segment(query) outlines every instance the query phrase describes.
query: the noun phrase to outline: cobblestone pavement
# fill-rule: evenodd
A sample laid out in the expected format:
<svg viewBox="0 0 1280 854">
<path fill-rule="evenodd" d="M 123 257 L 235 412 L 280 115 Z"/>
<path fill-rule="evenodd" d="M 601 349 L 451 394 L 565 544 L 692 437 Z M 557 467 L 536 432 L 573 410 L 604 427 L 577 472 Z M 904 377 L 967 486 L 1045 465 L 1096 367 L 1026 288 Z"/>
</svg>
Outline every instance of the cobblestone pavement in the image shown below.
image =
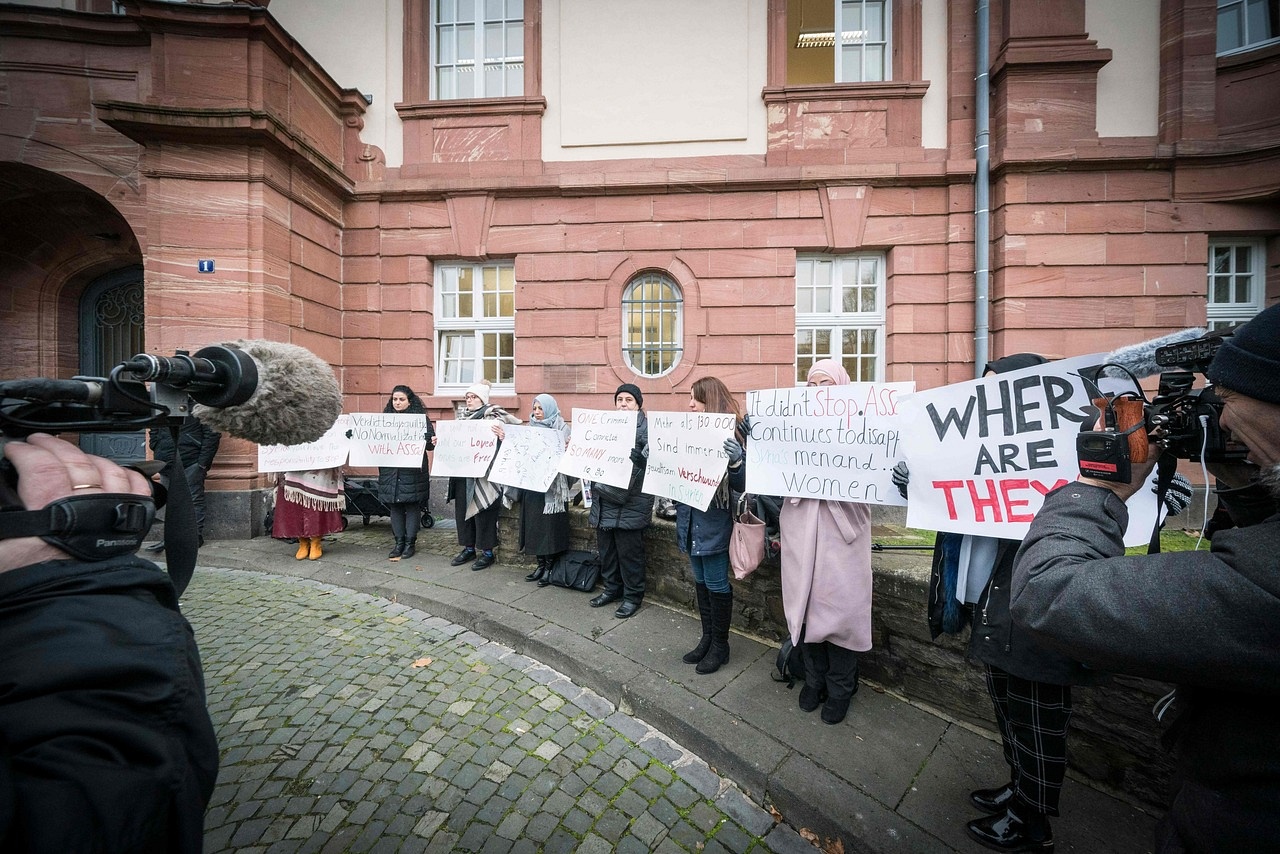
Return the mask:
<svg viewBox="0 0 1280 854">
<path fill-rule="evenodd" d="M 200 642 L 211 714 L 219 737 L 223 764 L 206 819 L 206 851 L 220 851 L 733 852 L 813 852 L 812 847 L 697 758 L 650 727 L 548 667 L 437 617 L 396 603 L 312 581 L 243 571 L 201 568 L 184 597 L 183 608 Z"/>
</svg>

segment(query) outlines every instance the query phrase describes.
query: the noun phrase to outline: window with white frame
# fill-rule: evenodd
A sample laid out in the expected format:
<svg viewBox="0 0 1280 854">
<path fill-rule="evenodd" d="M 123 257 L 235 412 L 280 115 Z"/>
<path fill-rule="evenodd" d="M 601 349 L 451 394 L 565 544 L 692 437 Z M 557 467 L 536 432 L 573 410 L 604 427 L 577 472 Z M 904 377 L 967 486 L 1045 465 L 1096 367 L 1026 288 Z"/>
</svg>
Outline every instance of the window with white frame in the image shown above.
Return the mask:
<svg viewBox="0 0 1280 854">
<path fill-rule="evenodd" d="M 788 82 L 792 84 L 829 82 L 844 83 L 878 82 L 892 79 L 891 0 L 788 0 L 787 17 L 790 32 L 795 36 L 788 46 Z"/>
<path fill-rule="evenodd" d="M 524 41 L 523 0 L 432 0 L 431 17 L 432 97 L 439 99 L 457 99 L 511 97 L 523 95 L 524 65 Z"/>
<path fill-rule="evenodd" d="M 1280 40 L 1280 0 L 1217 0 L 1217 51 L 1219 55 L 1245 50 L 1249 50 Z"/>
<path fill-rule="evenodd" d="M 638 374 L 648 377 L 656 377 L 668 374 L 679 362 L 682 354 L 683 330 L 683 297 L 679 286 L 667 276 L 656 272 L 646 272 L 635 277 L 624 290 L 622 301 L 622 332 L 624 361 Z"/>
<path fill-rule="evenodd" d="M 484 262 L 475 264 L 459 263 L 439 263 L 435 270 L 436 394 L 462 392 L 468 385 L 486 378 L 496 391 L 514 393 L 514 294 L 515 284 L 514 267 L 511 262 Z"/>
<path fill-rule="evenodd" d="M 1265 251 L 1262 241 L 1248 240 L 1212 240 L 1209 245 L 1207 292 L 1207 321 L 1211 330 L 1247 321 L 1263 309 Z"/>
<path fill-rule="evenodd" d="M 885 269 L 885 256 L 878 254 L 798 257 L 796 265 L 796 380 L 798 385 L 805 384 L 809 370 L 816 361 L 829 358 L 840 361 L 854 382 L 882 381 L 884 372 L 883 360 Z"/>
</svg>

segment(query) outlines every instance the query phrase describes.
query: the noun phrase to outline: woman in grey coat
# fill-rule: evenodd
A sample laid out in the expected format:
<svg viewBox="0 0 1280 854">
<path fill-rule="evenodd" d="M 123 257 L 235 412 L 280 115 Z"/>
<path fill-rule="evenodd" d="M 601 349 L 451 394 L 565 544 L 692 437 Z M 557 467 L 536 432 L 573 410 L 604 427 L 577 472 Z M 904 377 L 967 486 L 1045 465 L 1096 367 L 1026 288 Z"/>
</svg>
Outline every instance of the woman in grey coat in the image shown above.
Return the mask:
<svg viewBox="0 0 1280 854">
<path fill-rule="evenodd" d="M 388 556 L 389 560 L 396 561 L 414 556 L 416 549 L 416 537 L 420 527 L 422 509 L 429 500 L 430 487 L 429 476 L 429 460 L 433 427 L 421 400 L 407 385 L 396 385 L 384 409 L 384 413 L 423 414 L 425 419 L 424 450 L 420 466 L 408 468 L 379 467 L 378 496 L 389 507 L 392 530 L 395 542 Z"/>
</svg>

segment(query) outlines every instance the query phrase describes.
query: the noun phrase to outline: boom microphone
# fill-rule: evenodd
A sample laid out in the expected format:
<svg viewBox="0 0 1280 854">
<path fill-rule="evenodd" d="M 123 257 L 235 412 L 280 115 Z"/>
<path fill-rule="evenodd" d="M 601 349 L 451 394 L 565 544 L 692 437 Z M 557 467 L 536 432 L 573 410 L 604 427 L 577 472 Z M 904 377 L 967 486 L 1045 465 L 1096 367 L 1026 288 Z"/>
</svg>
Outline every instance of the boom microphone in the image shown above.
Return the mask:
<svg viewBox="0 0 1280 854">
<path fill-rule="evenodd" d="M 1169 369 L 1156 361 L 1156 351 L 1160 348 L 1193 340 L 1202 337 L 1205 333 L 1205 329 L 1195 328 L 1187 328 L 1147 341 L 1117 349 L 1106 356 L 1105 362 L 1125 368 L 1138 380 L 1161 373 Z M 1102 370 L 1103 376 L 1124 377 L 1124 372 L 1115 367 L 1107 367 Z"/>
<path fill-rule="evenodd" d="M 342 411 L 342 397 L 332 367 L 304 347 L 268 340 L 241 340 L 216 346 L 236 354 L 236 361 L 243 363 L 245 356 L 256 374 L 256 381 L 251 385 L 243 381 L 238 386 L 250 392 L 227 405 L 213 405 L 192 394 L 197 403 L 193 414 L 212 429 L 264 445 L 294 445 L 317 441 L 334 423 Z"/>
</svg>

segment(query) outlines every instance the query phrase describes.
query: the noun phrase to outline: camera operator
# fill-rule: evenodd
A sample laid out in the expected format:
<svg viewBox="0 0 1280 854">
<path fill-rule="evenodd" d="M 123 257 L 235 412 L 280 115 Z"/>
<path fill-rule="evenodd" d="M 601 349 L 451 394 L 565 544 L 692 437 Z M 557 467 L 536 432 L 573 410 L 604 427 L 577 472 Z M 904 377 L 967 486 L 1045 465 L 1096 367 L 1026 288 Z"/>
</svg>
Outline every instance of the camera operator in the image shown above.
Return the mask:
<svg viewBox="0 0 1280 854">
<path fill-rule="evenodd" d="M 168 576 L 155 565 L 130 555 L 95 561 L 78 560 L 40 537 L 0 539 L 0 850 L 31 852 L 106 851 L 201 851 L 203 815 L 217 777 L 218 749 L 207 710 L 199 653 Z M 4 445 L 4 454 L 18 472 L 18 496 L 29 511 L 70 496 L 129 494 L 151 496 L 147 479 L 44 433 Z"/>
<path fill-rule="evenodd" d="M 1122 536 L 1128 520 L 1124 500 L 1142 486 L 1158 454 L 1154 446 L 1147 466 L 1136 465 L 1129 483 L 1083 478 L 1050 494 L 1033 522 L 1014 565 L 1012 613 L 1037 642 L 1066 653 L 1093 668 L 1177 683 L 1174 718 L 1163 739 L 1177 754 L 1178 774 L 1169 812 L 1156 830 L 1159 852 L 1280 851 L 1280 739 L 1276 734 L 1276 708 L 1280 695 L 1280 505 L 1280 306 L 1271 306 L 1222 343 L 1206 372 L 1222 399 L 1221 425 L 1249 450 L 1250 465 L 1213 463 L 1211 470 L 1228 489 L 1217 494 L 1238 527 L 1217 532 L 1209 552 L 1182 552 L 1125 557 Z"/>
</svg>

